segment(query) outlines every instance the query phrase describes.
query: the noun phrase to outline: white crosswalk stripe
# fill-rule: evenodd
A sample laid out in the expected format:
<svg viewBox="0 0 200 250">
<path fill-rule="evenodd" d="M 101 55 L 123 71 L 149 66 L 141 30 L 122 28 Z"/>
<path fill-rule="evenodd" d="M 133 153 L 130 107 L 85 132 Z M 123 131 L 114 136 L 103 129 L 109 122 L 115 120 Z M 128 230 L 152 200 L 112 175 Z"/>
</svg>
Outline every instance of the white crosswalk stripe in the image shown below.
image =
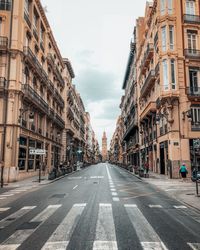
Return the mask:
<svg viewBox="0 0 200 250">
<path fill-rule="evenodd" d="M 159 237 L 155 231 L 144 216 L 143 215 L 141 211 L 140 211 L 134 203 L 132 207 L 131 204 L 126 204 L 125 207 L 131 222 L 136 231 L 136 233 L 139 239 L 144 250 L 154 249 L 159 250 L 165 250 L 167 249 L 164 244 Z"/>
<path fill-rule="evenodd" d="M 195 250 L 199 250 L 200 248 L 200 243 L 188 243 L 188 244 L 191 248 L 191 249 Z"/>
<path fill-rule="evenodd" d="M 2 212 L 6 211 L 10 209 L 10 207 L 2 207 L 1 209 L 0 207 L 0 212 Z"/>
<path fill-rule="evenodd" d="M 86 205 L 87 204 L 75 204 L 71 209 L 64 219 L 54 232 L 46 243 L 43 247 L 42 250 L 55 250 L 53 249 L 65 250 L 70 240 L 70 238 L 78 222 L 78 219 L 76 218 L 80 217 Z"/>
<path fill-rule="evenodd" d="M 99 204 L 99 210 L 97 222 L 95 237 L 95 240 L 93 244 L 93 250 L 103 250 L 101 249 L 108 250 L 118 250 L 116 237 L 112 209 L 112 205 L 110 204 L 103 203 Z"/>
<path fill-rule="evenodd" d="M 18 230 L 14 233 L 5 241 L 4 241 L 0 247 L 0 250 L 5 250 L 3 249 L 12 250 L 10 249 L 14 250 L 18 248 L 36 229 L 46 220 L 59 208 L 62 206 L 60 205 L 50 205 L 40 213 L 29 222 L 29 224 L 34 223 L 34 222 L 39 224 L 37 225 L 32 229 L 28 229 Z"/>
<path fill-rule="evenodd" d="M 19 210 L 16 212 L 8 216 L 0 221 L 0 227 L 1 229 L 7 226 L 13 222 L 14 221 L 18 219 L 27 213 L 31 210 L 35 208 L 35 206 L 32 206 L 28 207 L 24 207 Z"/>
<path fill-rule="evenodd" d="M 60 223 L 55 229 L 48 239 L 45 239 L 45 242 L 41 250 L 55 250 L 53 249 L 65 250 L 68 246 L 75 229 L 77 226 L 83 213 L 87 206 L 87 203 L 76 203 L 72 207 Z M 100 203 L 99 207 L 94 240 L 93 245 L 93 250 L 118 250 L 117 238 L 115 230 L 115 226 L 113 212 L 113 205 L 110 203 Z M 144 250 L 167 250 L 167 248 L 152 226 L 147 220 L 136 204 L 124 204 L 125 209 L 127 214 L 140 242 L 141 246 Z M 0 245 L 0 250 L 16 250 L 23 243 L 49 218 L 63 205 L 58 204 L 56 205 L 49 205 L 32 219 L 25 223 L 20 225 L 16 231 Z M 0 228 L 4 228 L 14 221 L 20 218 L 27 213 L 35 208 L 37 206 L 25 206 L 0 221 Z M 190 250 L 200 250 L 200 243 L 185 242 Z M 149 208 L 162 208 L 162 206 L 157 204 L 149 204 Z M 11 207 L 1 207 L 0 212 L 10 211 Z M 113 197 L 113 201 L 119 201 L 119 197 Z"/>
</svg>

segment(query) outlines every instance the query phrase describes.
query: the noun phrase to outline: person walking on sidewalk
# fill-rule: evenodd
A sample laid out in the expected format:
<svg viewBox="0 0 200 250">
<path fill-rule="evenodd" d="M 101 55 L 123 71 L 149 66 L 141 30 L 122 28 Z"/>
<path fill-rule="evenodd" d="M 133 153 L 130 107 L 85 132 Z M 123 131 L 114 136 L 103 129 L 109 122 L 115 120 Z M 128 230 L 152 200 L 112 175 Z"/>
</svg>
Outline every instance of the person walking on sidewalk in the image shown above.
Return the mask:
<svg viewBox="0 0 200 250">
<path fill-rule="evenodd" d="M 182 180 L 185 180 L 187 176 L 188 171 L 185 165 L 185 163 L 182 163 L 182 164 L 179 171 L 180 175 L 181 173 Z"/>
</svg>

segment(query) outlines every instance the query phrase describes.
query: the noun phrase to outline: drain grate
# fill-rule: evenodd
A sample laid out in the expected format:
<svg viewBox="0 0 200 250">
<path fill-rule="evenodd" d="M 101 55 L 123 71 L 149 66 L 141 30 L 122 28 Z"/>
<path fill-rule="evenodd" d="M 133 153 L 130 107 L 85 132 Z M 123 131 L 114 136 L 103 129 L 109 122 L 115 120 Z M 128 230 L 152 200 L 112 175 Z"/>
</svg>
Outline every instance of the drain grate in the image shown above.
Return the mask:
<svg viewBox="0 0 200 250">
<path fill-rule="evenodd" d="M 7 221 L 13 221 L 17 218 L 9 218 L 7 219 L 5 220 Z"/>
<path fill-rule="evenodd" d="M 188 195 L 195 195 L 195 193 L 187 193 L 189 194 L 185 194 Z"/>
<path fill-rule="evenodd" d="M 50 197 L 51 198 L 64 198 L 66 194 L 55 194 Z"/>
</svg>

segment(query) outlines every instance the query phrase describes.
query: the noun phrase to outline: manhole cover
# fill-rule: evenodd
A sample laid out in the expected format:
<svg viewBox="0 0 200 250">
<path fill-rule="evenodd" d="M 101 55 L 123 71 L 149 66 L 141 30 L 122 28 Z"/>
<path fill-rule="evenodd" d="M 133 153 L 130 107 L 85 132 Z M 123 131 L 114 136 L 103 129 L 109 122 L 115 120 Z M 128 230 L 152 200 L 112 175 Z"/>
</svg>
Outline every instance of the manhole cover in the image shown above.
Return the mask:
<svg viewBox="0 0 200 250">
<path fill-rule="evenodd" d="M 66 194 L 55 194 L 50 197 L 51 198 L 64 198 Z"/>
<path fill-rule="evenodd" d="M 98 182 L 93 182 L 93 184 L 98 184 Z"/>
</svg>

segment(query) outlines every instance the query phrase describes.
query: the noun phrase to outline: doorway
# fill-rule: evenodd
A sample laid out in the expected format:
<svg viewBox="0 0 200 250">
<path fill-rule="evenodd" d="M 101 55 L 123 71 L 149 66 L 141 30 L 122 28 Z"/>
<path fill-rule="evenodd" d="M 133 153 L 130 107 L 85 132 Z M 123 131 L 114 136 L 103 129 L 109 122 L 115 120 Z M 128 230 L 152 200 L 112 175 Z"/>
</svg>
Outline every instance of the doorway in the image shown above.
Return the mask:
<svg viewBox="0 0 200 250">
<path fill-rule="evenodd" d="M 165 174 L 165 150 L 164 145 L 162 142 L 160 145 L 160 174 L 166 175 Z"/>
</svg>

